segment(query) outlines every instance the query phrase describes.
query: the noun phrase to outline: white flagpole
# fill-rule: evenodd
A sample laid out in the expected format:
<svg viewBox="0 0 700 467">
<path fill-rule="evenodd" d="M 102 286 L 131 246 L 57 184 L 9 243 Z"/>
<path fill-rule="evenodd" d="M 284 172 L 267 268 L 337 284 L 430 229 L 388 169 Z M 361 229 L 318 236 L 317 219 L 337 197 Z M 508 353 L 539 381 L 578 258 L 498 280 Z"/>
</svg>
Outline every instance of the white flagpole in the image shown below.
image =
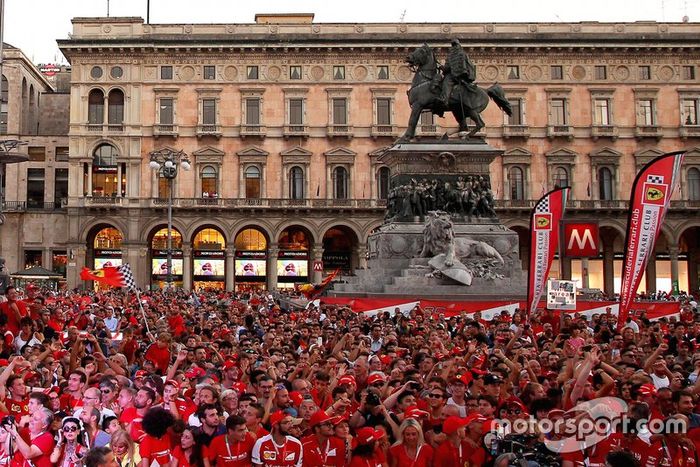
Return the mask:
<svg viewBox="0 0 700 467">
<path fill-rule="evenodd" d="M 148 333 L 150 333 L 150 331 L 144 310 L 141 302 L 139 289 L 134 289 L 136 294 L 139 308 L 142 314 L 143 319 Z"/>
</svg>

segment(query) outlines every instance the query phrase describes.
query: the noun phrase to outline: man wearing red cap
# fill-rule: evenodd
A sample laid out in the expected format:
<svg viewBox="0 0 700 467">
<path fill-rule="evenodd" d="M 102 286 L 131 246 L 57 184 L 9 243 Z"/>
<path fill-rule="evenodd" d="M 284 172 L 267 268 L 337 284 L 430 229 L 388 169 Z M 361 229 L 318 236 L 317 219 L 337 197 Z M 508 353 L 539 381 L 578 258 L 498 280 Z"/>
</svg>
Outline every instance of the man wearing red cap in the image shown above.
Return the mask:
<svg viewBox="0 0 700 467">
<path fill-rule="evenodd" d="M 215 437 L 212 441 L 207 451 L 207 457 L 210 463 L 214 464 L 218 467 L 243 467 L 251 465 L 251 457 L 255 439 L 252 434 L 248 433 L 245 423 L 245 419 L 236 415 L 231 415 L 226 420 L 226 434 Z M 188 462 L 181 465 L 188 465 Z"/>
<path fill-rule="evenodd" d="M 472 414 L 466 418 L 451 416 L 444 421 L 442 431 L 448 438 L 435 450 L 434 466 L 463 466 L 471 457 L 473 449 L 465 441 L 466 435 L 465 426 L 478 422 L 480 425 L 487 419 L 479 414 Z"/>
<path fill-rule="evenodd" d="M 345 443 L 340 439 L 334 436 L 334 422 L 337 417 L 331 417 L 324 411 L 319 410 L 312 415 L 309 424 L 314 433 L 306 439 L 303 444 L 303 465 L 308 467 L 329 466 L 343 466 L 345 462 Z"/>
<path fill-rule="evenodd" d="M 179 396 L 179 392 L 180 386 L 178 382 L 174 380 L 167 380 L 164 385 L 162 406 L 170 411 L 176 419 L 179 419 L 187 421 L 191 415 L 198 409 L 191 399 Z"/>
<path fill-rule="evenodd" d="M 284 467 L 289 466 L 302 467 L 303 448 L 301 443 L 295 438 L 288 435 L 289 430 L 292 424 L 292 417 L 284 412 L 279 411 L 274 413 L 270 417 L 271 433 L 257 440 L 253 448 L 252 455 L 252 459 L 253 465 L 271 467 Z"/>
</svg>

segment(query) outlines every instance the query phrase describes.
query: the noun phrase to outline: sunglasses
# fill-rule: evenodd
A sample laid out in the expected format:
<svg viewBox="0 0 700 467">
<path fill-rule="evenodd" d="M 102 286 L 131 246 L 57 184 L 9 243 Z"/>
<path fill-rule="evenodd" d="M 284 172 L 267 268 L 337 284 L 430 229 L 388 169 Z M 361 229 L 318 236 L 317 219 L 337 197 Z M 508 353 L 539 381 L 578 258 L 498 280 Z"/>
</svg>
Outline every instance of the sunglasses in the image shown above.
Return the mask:
<svg viewBox="0 0 700 467">
<path fill-rule="evenodd" d="M 62 431 L 67 433 L 70 432 L 75 432 L 79 430 L 78 427 L 74 426 L 64 426 L 62 429 Z"/>
<path fill-rule="evenodd" d="M 444 396 L 441 394 L 429 393 L 428 396 L 430 398 L 442 399 Z"/>
</svg>

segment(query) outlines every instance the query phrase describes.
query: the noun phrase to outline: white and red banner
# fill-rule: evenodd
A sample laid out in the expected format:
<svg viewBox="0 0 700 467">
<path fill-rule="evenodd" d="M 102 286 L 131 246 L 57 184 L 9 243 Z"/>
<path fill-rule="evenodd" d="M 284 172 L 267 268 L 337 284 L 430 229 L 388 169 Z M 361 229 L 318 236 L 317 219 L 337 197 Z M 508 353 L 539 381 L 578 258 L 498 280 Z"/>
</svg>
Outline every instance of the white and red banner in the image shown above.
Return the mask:
<svg viewBox="0 0 700 467">
<path fill-rule="evenodd" d="M 446 317 L 458 316 L 465 312 L 469 316 L 479 311 L 483 320 L 490 320 L 499 315 L 505 310 L 511 316 L 517 309 L 524 310 L 526 302 L 522 301 L 495 300 L 489 301 L 449 301 L 402 298 L 361 298 L 339 297 L 322 297 L 319 302 L 326 304 L 348 306 L 355 312 L 364 314 L 369 317 L 386 312 L 393 314 L 397 307 L 401 313 L 406 314 L 417 305 L 421 307 L 424 313 L 436 316 L 442 314 Z M 679 317 L 680 311 L 680 303 L 668 301 L 640 301 L 633 304 L 632 308 L 636 314 L 644 312 L 649 320 L 657 320 L 663 317 L 669 318 L 673 316 Z M 594 314 L 601 315 L 607 313 L 607 308 L 611 308 L 611 314 L 617 316 L 619 308 L 619 302 L 577 300 L 575 310 L 568 310 L 563 312 L 573 315 L 577 314 L 584 315 L 589 318 Z M 544 301 L 539 306 L 544 309 Z M 555 314 L 561 312 L 557 310 Z"/>
<path fill-rule="evenodd" d="M 638 174 L 633 184 L 630 200 L 630 206 L 622 274 L 620 297 L 620 312 L 618 322 L 618 329 L 623 326 L 649 260 L 654 254 L 654 244 L 659 233 L 673 193 L 679 181 L 680 171 L 685 152 L 680 151 L 665 154 L 649 162 Z"/>
<path fill-rule="evenodd" d="M 558 248 L 560 228 L 560 222 L 563 217 L 569 187 L 563 187 L 551 191 L 543 196 L 536 204 L 532 212 L 530 231 L 531 235 L 530 260 L 528 275 L 527 308 L 527 317 L 536 309 L 539 302 L 546 289 L 547 280 L 554 256 Z"/>
</svg>

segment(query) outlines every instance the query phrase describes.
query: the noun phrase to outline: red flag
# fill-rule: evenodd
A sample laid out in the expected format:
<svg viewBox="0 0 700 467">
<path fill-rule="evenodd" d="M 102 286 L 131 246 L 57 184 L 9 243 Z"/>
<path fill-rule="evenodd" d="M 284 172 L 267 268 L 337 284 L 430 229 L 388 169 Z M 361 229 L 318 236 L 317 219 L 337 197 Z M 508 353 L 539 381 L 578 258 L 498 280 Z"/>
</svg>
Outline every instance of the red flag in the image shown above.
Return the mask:
<svg viewBox="0 0 700 467">
<path fill-rule="evenodd" d="M 319 284 L 302 284 L 297 287 L 297 290 L 301 292 L 307 299 L 312 300 L 317 296 L 323 293 L 330 283 L 336 276 L 340 271 L 340 269 L 336 269 Z"/>
<path fill-rule="evenodd" d="M 654 252 L 654 243 L 660 231 L 673 194 L 679 181 L 679 177 L 685 151 L 679 151 L 661 155 L 647 164 L 638 174 L 633 184 L 631 198 L 622 274 L 620 297 L 620 308 L 618 320 L 618 329 L 624 326 L 631 305 L 648 262 Z"/>
<path fill-rule="evenodd" d="M 528 271 L 527 310 L 527 317 L 535 310 L 545 289 L 547 279 L 556 250 L 557 252 L 560 233 L 560 222 L 563 217 L 569 188 L 563 187 L 551 191 L 543 196 L 536 204 L 532 211 L 530 228 L 531 234 L 530 262 Z"/>
<path fill-rule="evenodd" d="M 88 280 L 96 281 L 103 284 L 115 287 L 121 287 L 125 286 L 123 277 L 120 271 L 115 267 L 106 267 L 101 269 L 93 270 L 83 267 L 83 268 L 80 274 L 80 278 L 85 281 L 90 281 Z"/>
</svg>

